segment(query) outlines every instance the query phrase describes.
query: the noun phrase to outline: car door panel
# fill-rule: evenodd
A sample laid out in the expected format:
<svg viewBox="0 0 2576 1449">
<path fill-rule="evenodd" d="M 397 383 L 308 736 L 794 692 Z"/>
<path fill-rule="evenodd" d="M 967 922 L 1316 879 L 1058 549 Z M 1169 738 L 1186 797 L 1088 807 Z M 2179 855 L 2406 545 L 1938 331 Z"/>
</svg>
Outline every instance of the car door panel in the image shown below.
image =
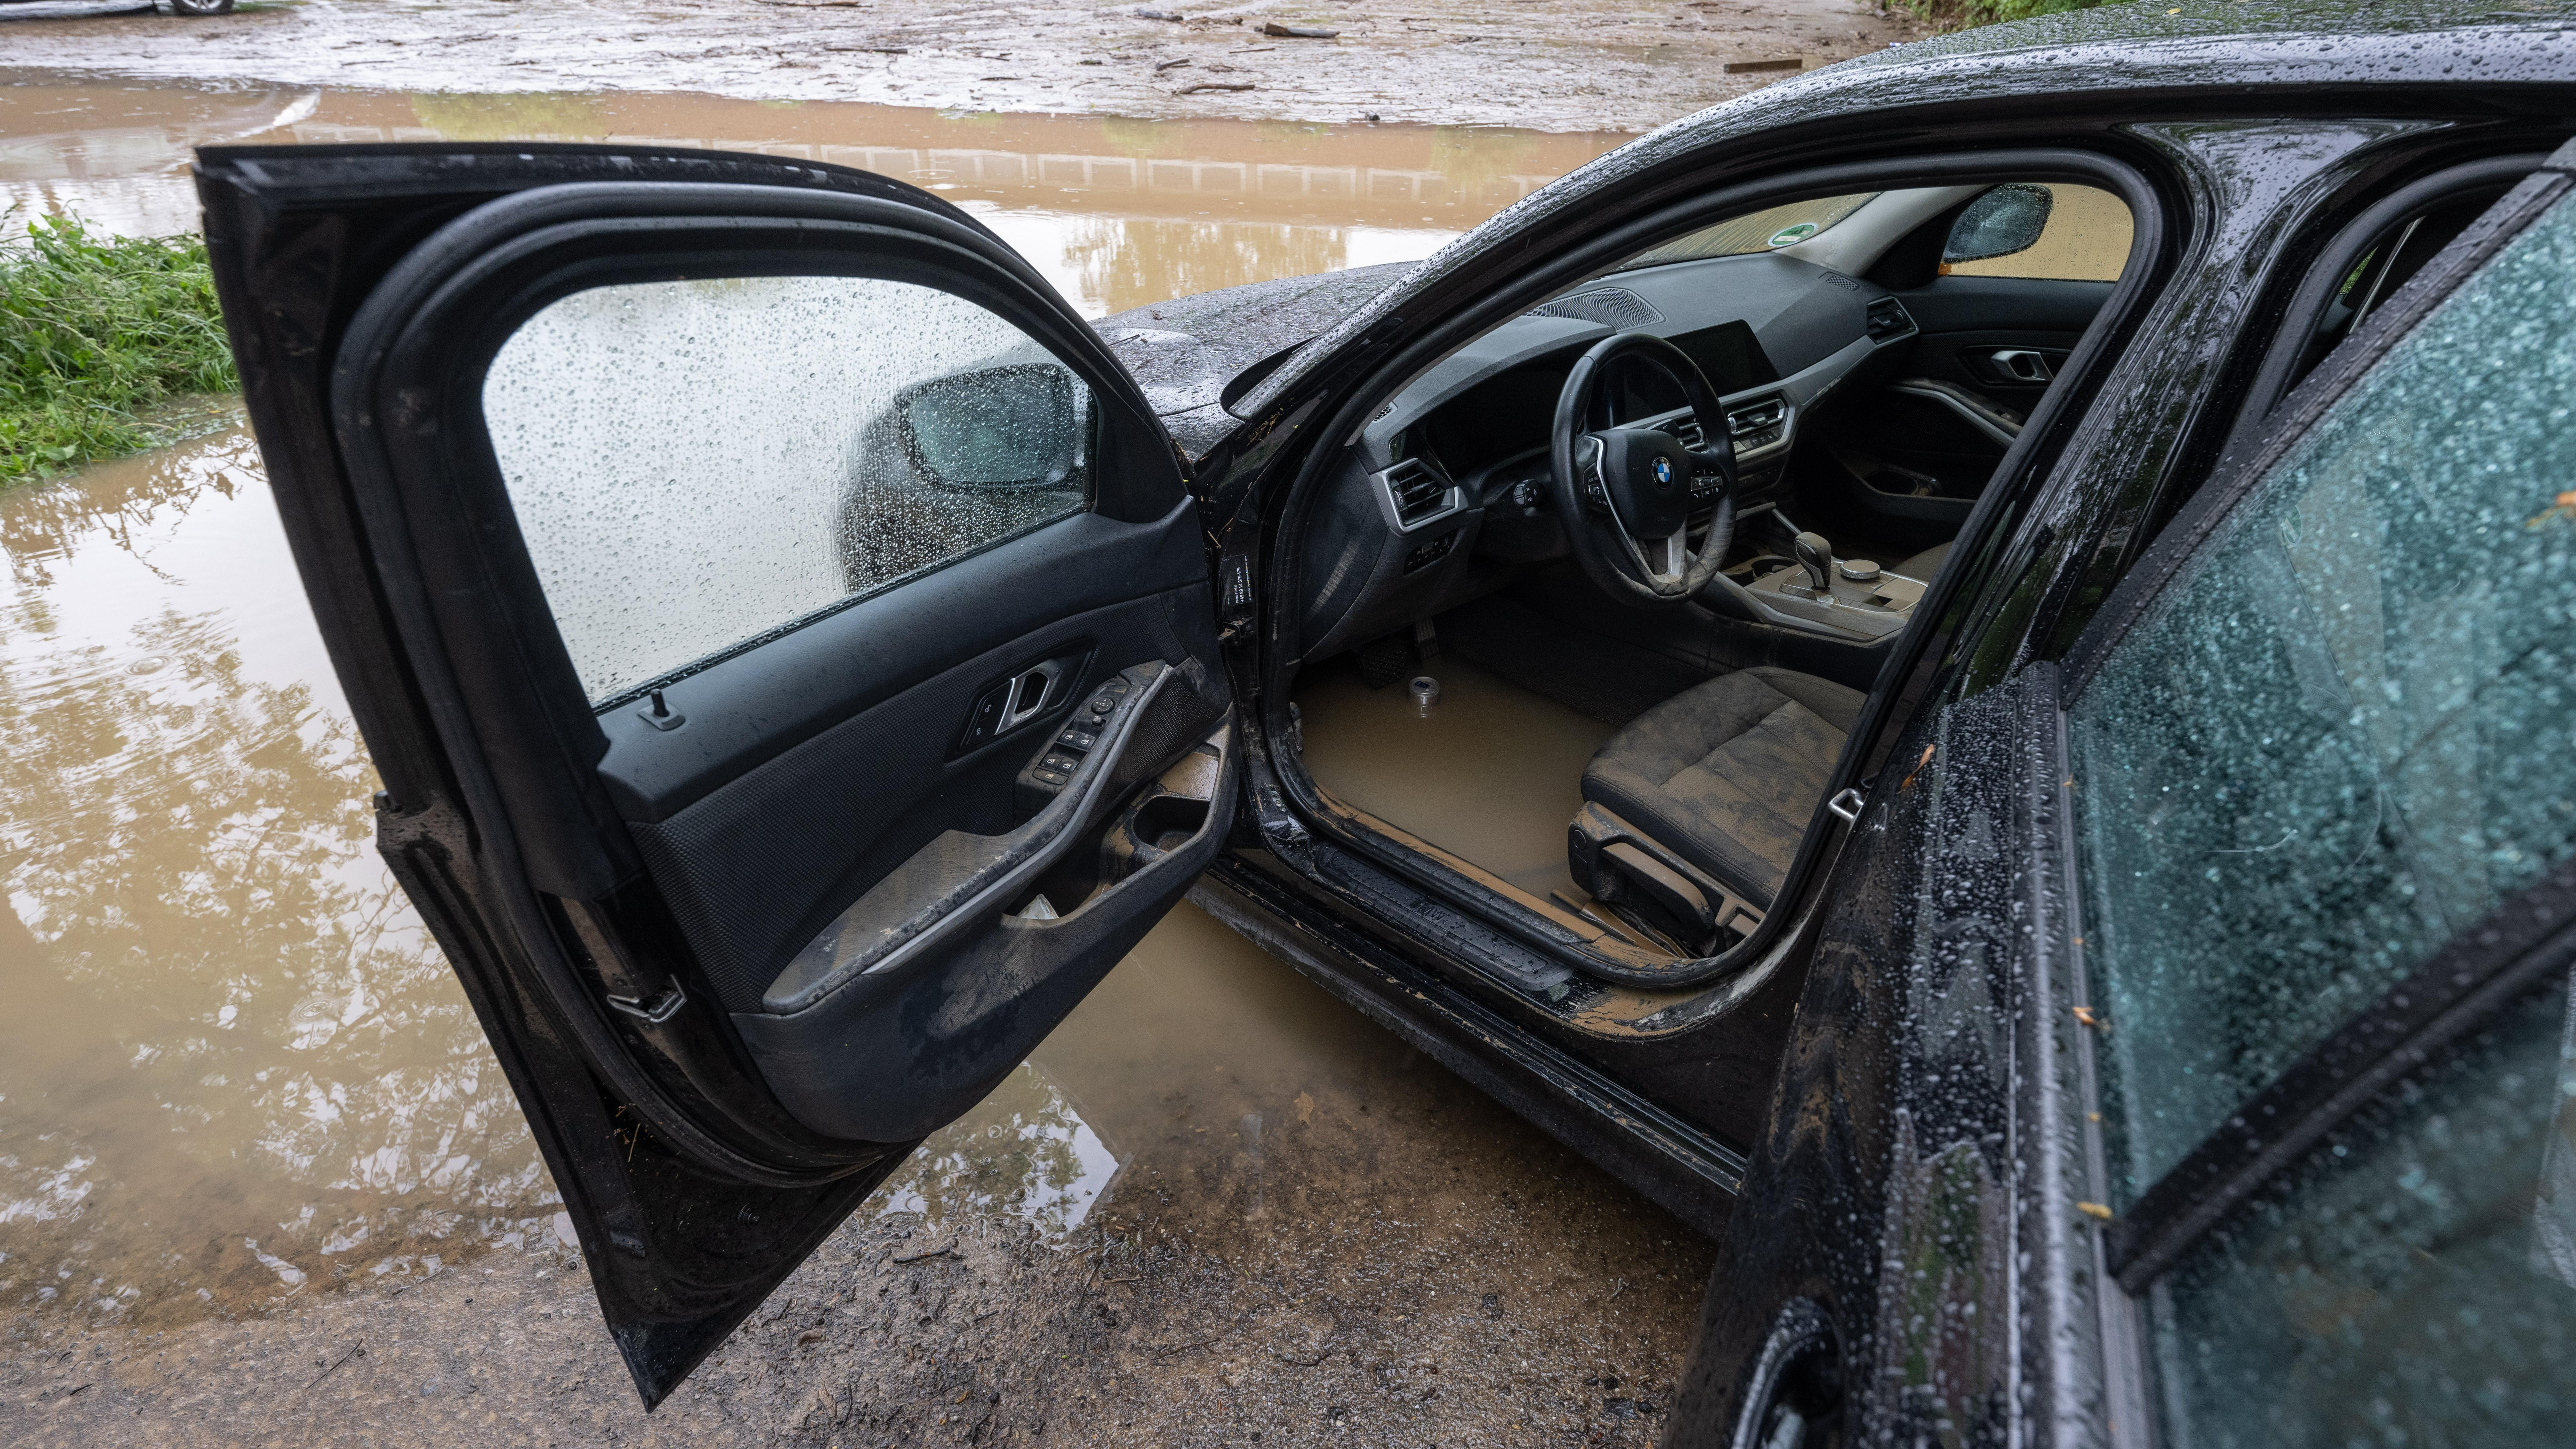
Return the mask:
<svg viewBox="0 0 2576 1449">
<path fill-rule="evenodd" d="M 1900 363 L 1852 414 L 1856 422 L 1847 444 L 1836 447 L 1841 483 L 1833 506 L 1855 518 L 1861 534 L 1919 548 L 1946 540 L 1962 525 L 2028 416 L 2111 293 L 2114 283 L 2035 278 L 1951 275 L 1896 293 L 1919 329 Z"/>
<path fill-rule="evenodd" d="M 789 958 L 872 885 L 947 830 L 994 836 L 1012 829 L 1017 775 L 1054 731 L 1108 676 L 1144 660 L 1213 658 L 1211 610 L 1192 519 L 1176 512 L 1173 530 L 1200 580 L 1038 624 L 924 679 L 856 691 L 839 720 L 748 768 L 717 769 L 691 756 L 689 734 L 703 722 L 717 730 L 737 716 L 756 722 L 781 674 L 887 637 L 880 615 L 916 611 L 966 620 L 950 600 L 934 596 L 926 609 L 894 590 L 803 630 L 775 664 L 755 650 L 673 684 L 664 697 L 687 724 L 667 733 L 645 722 L 641 707 L 612 711 L 611 745 L 600 766 L 647 867 L 661 885 L 727 1008 L 755 1008 Z M 980 696 L 1016 670 L 1070 653 L 1087 659 L 1058 703 L 1006 736 L 951 759 L 952 746 Z M 1017 574 L 984 567 L 1016 563 L 1016 544 L 958 566 L 961 607 L 978 592 L 1000 601 Z M 1209 730 L 1223 708 L 1212 675 L 1191 692 Z M 953 648 L 926 634 L 919 645 L 926 655 Z M 903 681 L 913 659 L 886 659 Z M 754 722 L 737 730 L 757 739 Z"/>
<path fill-rule="evenodd" d="M 836 167 L 582 147 L 410 147 L 207 151 L 198 170 L 221 292 L 280 508 L 360 727 L 389 762 L 378 844 L 456 967 L 555 1175 L 615 1336 L 648 1403 L 659 1399 L 924 1136 L 989 1091 L 1186 889 L 1222 839 L 1238 785 L 1201 528 L 1167 435 L 1095 333 L 1008 247 L 932 196 Z M 619 348 L 569 352 L 496 394 L 497 359 L 569 300 Z M 852 312 L 844 300 L 919 296 L 981 319 L 963 342 L 912 315 Z M 1031 415 L 1026 391 L 960 396 L 1032 375 L 1066 408 Z M 702 351 L 753 355 L 776 334 L 775 365 L 700 371 Z M 1072 460 L 1026 488 L 1000 469 L 1031 453 Z M 880 371 L 917 352 L 930 380 L 872 393 Z M 668 494 L 697 504 L 702 537 L 662 523 Z M 703 413 L 656 434 L 655 392 Z M 888 561 L 849 555 L 911 522 Z M 631 393 L 582 392 L 597 377 L 644 378 Z M 842 332 L 764 332 L 790 314 Z M 769 565 L 784 578 L 723 572 L 736 555 Z M 764 498 L 820 510 L 759 513 Z"/>
<path fill-rule="evenodd" d="M 622 820 L 645 823 L 668 819 L 735 777 L 853 717 L 962 669 L 960 661 L 998 659 L 1001 671 L 1044 656 L 1054 641 L 1081 637 L 1209 646 L 1208 577 L 1194 504 L 1179 503 L 1147 524 L 1132 524 L 1084 512 L 1038 529 L 907 584 L 865 599 L 762 646 L 672 682 L 664 688 L 669 707 L 689 719 L 681 731 L 656 729 L 630 707 L 598 718 L 609 745 L 597 768 Z M 1096 659 L 1079 689 L 1116 668 Z M 1045 710 L 1050 720 L 1078 702 L 1070 694 Z M 954 722 L 962 724 L 969 699 L 958 699 Z M 1078 614 L 1090 621 L 1083 630 L 1067 627 Z M 1050 582 L 1042 593 L 1027 586 L 1040 577 Z"/>
<path fill-rule="evenodd" d="M 1150 666 L 1128 672 L 1129 702 L 1111 717 L 1093 761 L 1041 816 L 1005 834 L 945 832 L 898 866 L 792 959 L 753 1010 L 734 1017 L 767 1080 L 803 1122 L 829 1135 L 882 1141 L 919 1136 L 971 1107 L 1115 964 L 1196 879 L 1224 841 L 1223 813 L 1238 787 L 1238 765 L 1224 735 L 1201 744 L 1139 796 L 1139 763 L 1169 758 L 1170 744 L 1192 742 L 1206 715 L 1183 671 Z M 1033 890 L 1063 912 L 1049 917 L 1011 910 Z M 966 940 L 963 949 L 940 949 L 950 936 Z"/>
<path fill-rule="evenodd" d="M 2053 379 L 2056 364 L 2071 352 L 2113 291 L 2115 283 L 2041 278 L 1978 276 L 1944 276 L 1899 296 L 1921 329 L 1909 360 L 1909 373 L 1984 394 L 2025 416 Z M 1997 366 L 1997 355 L 2033 353 L 2045 364 L 2044 376 Z"/>
</svg>

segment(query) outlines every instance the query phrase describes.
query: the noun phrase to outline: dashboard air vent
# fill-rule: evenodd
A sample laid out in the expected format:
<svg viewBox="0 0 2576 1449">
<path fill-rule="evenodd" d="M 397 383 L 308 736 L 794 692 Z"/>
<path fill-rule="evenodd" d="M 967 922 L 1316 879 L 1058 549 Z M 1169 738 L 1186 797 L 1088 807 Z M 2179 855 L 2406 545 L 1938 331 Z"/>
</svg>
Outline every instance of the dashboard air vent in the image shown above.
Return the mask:
<svg viewBox="0 0 2576 1449">
<path fill-rule="evenodd" d="M 1707 446 L 1705 432 L 1695 418 L 1686 418 L 1670 425 L 1670 433 L 1688 449 L 1694 452 L 1702 451 Z"/>
<path fill-rule="evenodd" d="M 1406 460 L 1389 469 L 1382 475 L 1390 494 L 1399 523 L 1408 528 L 1442 511 L 1448 504 L 1451 486 L 1447 479 L 1418 460 Z"/>
<path fill-rule="evenodd" d="M 1562 297 L 1533 309 L 1526 315 L 1593 322 L 1621 329 L 1647 325 L 1663 320 L 1663 314 L 1636 292 L 1622 287 L 1605 287 Z"/>
<path fill-rule="evenodd" d="M 1872 341 L 1883 342 L 1913 334 L 1917 329 L 1914 321 L 1898 299 L 1891 297 L 1883 297 L 1870 302 L 1866 309 L 1866 329 Z"/>
<path fill-rule="evenodd" d="M 1785 414 L 1785 405 L 1782 399 L 1776 396 L 1762 399 L 1731 411 L 1728 416 L 1730 433 L 1738 438 L 1766 432 L 1779 426 Z"/>
</svg>

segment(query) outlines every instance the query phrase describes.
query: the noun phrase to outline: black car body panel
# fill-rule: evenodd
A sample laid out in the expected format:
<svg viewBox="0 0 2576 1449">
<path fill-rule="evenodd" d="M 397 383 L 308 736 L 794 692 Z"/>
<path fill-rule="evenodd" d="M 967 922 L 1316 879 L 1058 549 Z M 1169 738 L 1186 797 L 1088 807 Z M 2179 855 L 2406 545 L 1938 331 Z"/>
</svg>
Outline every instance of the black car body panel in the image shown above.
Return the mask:
<svg viewBox="0 0 2576 1449">
<path fill-rule="evenodd" d="M 1240 424 L 1225 408 L 1298 349 L 1412 270 L 1409 263 L 1386 264 L 1252 283 L 1130 309 L 1096 324 L 1187 455 L 1200 456 Z"/>
</svg>

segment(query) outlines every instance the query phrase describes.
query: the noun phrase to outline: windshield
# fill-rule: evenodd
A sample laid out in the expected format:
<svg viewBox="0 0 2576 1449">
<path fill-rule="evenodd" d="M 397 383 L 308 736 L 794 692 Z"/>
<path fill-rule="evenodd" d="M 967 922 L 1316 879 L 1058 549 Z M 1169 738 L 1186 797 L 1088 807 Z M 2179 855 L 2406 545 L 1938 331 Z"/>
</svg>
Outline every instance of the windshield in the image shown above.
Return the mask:
<svg viewBox="0 0 2576 1449">
<path fill-rule="evenodd" d="M 1864 193 L 1806 200 L 1760 210 L 1701 229 L 1643 253 L 1610 270 L 1620 272 L 1676 262 L 1776 250 L 1802 242 L 1836 225 L 1880 194 Z"/>
</svg>

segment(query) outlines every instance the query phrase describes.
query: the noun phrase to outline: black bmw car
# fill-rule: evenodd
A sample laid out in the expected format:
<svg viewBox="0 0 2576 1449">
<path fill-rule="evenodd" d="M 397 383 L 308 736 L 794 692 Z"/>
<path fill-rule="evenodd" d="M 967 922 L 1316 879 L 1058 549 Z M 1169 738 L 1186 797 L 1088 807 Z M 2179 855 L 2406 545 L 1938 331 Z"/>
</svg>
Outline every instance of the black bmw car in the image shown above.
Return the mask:
<svg viewBox="0 0 2576 1449">
<path fill-rule="evenodd" d="M 2117 6 L 1939 40 L 1830 68 L 1671 125 L 1542 190 L 1418 267 L 1241 287 L 1092 327 L 973 217 L 891 179 L 778 158 L 637 147 L 419 145 L 206 150 L 197 175 L 236 356 L 306 587 L 383 780 L 379 843 L 460 974 L 555 1174 L 638 1389 L 657 1402 L 925 1136 L 982 1097 L 1184 895 L 1722 1244 L 1671 1437 L 1686 1444 L 2563 1444 L 2576 1395 L 2576 263 L 2576 57 L 2563 8 Z"/>
</svg>

